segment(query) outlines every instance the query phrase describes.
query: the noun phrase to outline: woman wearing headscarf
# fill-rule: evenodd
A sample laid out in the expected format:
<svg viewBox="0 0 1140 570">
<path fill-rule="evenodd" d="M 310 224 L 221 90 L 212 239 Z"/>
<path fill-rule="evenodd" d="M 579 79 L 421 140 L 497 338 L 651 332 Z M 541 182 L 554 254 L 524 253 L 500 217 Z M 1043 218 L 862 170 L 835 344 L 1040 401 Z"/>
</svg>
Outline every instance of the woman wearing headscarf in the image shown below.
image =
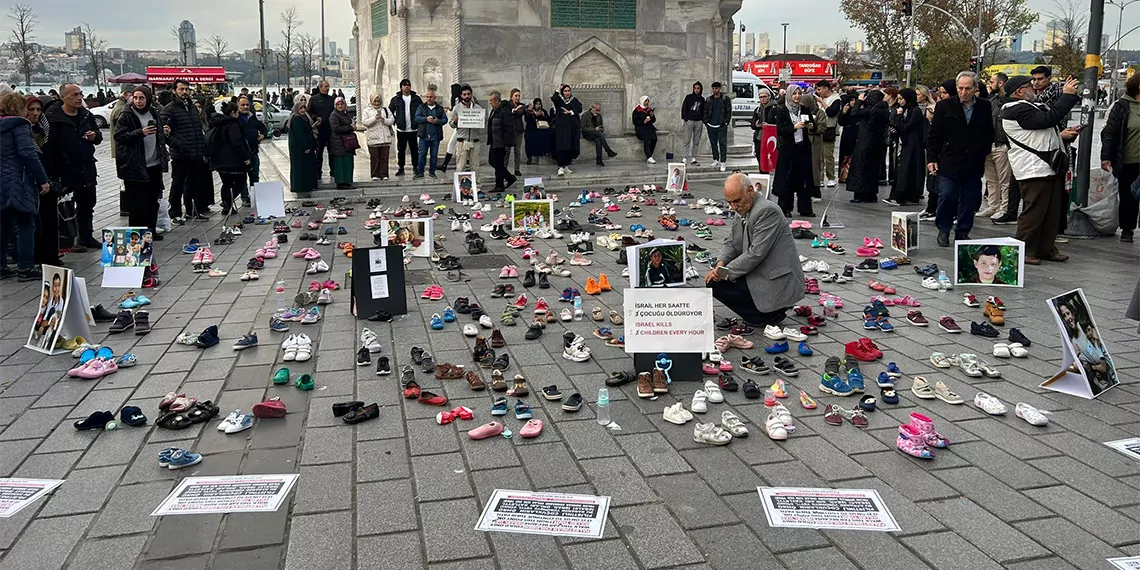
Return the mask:
<svg viewBox="0 0 1140 570">
<path fill-rule="evenodd" d="M 821 200 L 822 196 L 820 189 L 822 185 L 824 149 L 823 137 L 828 128 L 827 115 L 817 95 L 804 93 L 801 96 L 801 114 L 810 115 L 813 119 L 808 125 L 807 132 L 810 144 L 811 156 L 810 161 L 812 173 L 811 186 L 811 194 L 814 199 Z"/>
<path fill-rule="evenodd" d="M 290 117 L 286 121 L 285 128 L 288 133 L 289 154 L 290 162 L 290 190 L 294 193 L 306 194 L 315 188 L 318 175 L 315 152 L 316 148 L 316 139 L 313 128 L 313 122 L 308 114 L 307 105 L 308 97 L 302 95 L 296 98 Z"/>
<path fill-rule="evenodd" d="M 927 131 L 927 123 L 924 109 L 919 106 L 917 90 L 905 88 L 899 92 L 899 105 L 890 116 L 890 120 L 900 138 L 900 148 L 895 181 L 888 199 L 884 201 L 892 206 L 912 204 L 918 204 L 921 200 L 926 177 L 925 154 L 925 142 Z"/>
<path fill-rule="evenodd" d="M 582 104 L 572 95 L 570 86 L 563 84 L 551 98 L 553 106 L 550 115 L 554 123 L 554 129 L 553 152 L 559 167 L 557 174 L 561 176 L 573 172 L 569 167 L 573 161 L 580 153 L 581 129 L 580 119 L 583 109 Z"/>
<path fill-rule="evenodd" d="M 655 164 L 656 162 L 653 156 L 657 142 L 657 134 L 655 124 L 656 119 L 654 110 L 649 106 L 649 96 L 643 96 L 639 99 L 639 103 L 632 113 L 632 120 L 637 138 L 643 142 L 643 149 L 649 164 Z"/>
<path fill-rule="evenodd" d="M 117 175 L 123 182 L 130 226 L 150 229 L 156 240 L 164 239 L 156 230 L 158 211 L 158 201 L 163 195 L 163 173 L 168 170 L 168 151 L 166 145 L 166 136 L 169 132 L 169 126 L 164 125 L 155 103 L 153 94 L 148 86 L 140 86 L 135 89 L 126 108 L 118 114 L 116 122 L 113 126 L 116 149 L 115 159 Z"/>
<path fill-rule="evenodd" d="M 331 134 L 328 145 L 329 152 L 332 162 L 333 177 L 338 189 L 355 189 L 356 187 L 353 183 L 353 164 L 355 149 L 359 147 L 359 143 L 351 147 L 346 141 L 353 142 L 357 135 L 352 120 L 347 114 L 347 106 L 343 97 L 337 97 L 334 103 L 334 109 L 329 118 Z"/>
<path fill-rule="evenodd" d="M 45 238 L 44 236 L 59 236 L 58 196 L 53 189 L 45 193 L 40 193 L 35 231 L 35 249 L 34 256 L 36 264 L 60 265 L 60 260 L 57 239 Z M 42 162 L 42 148 L 47 141 L 50 128 L 46 116 L 43 112 L 47 100 L 51 100 L 47 96 L 37 97 L 28 96 L 25 117 L 31 124 L 31 133 L 38 159 Z"/>
<path fill-rule="evenodd" d="M 363 108 L 362 122 L 365 129 L 370 161 L 370 174 L 373 181 L 385 180 L 389 179 L 389 155 L 393 136 L 391 128 L 395 121 L 394 115 L 384 104 L 379 94 L 371 96 L 370 105 Z"/>
<path fill-rule="evenodd" d="M 945 98 L 956 97 L 956 86 L 954 80 L 947 80 L 940 85 L 934 93 L 924 86 L 920 85 L 915 89 L 919 94 L 919 105 L 924 107 L 927 133 L 933 117 L 934 108 L 937 101 Z M 925 185 L 927 190 L 927 204 L 925 210 L 919 214 L 919 220 L 935 220 L 938 198 L 938 185 L 937 176 L 927 172 Z M 925 90 L 926 96 L 922 97 Z"/>
<path fill-rule="evenodd" d="M 852 157 L 847 186 L 847 190 L 854 193 L 852 203 L 872 203 L 877 202 L 879 176 L 886 152 L 886 139 L 888 124 L 887 106 L 884 100 L 884 94 L 880 91 L 873 91 L 861 95 L 850 113 L 850 118 L 859 122 L 859 131 Z"/>
<path fill-rule="evenodd" d="M 551 154 L 551 138 L 550 117 L 540 98 L 535 98 L 530 106 L 526 107 L 525 120 L 525 147 L 527 158 L 527 165 L 531 165 L 533 160 L 536 165 L 543 156 Z"/>
<path fill-rule="evenodd" d="M 798 212 L 801 217 L 813 217 L 811 197 L 812 179 L 811 155 L 812 150 L 807 130 L 815 118 L 804 110 L 800 104 L 804 94 L 799 86 L 790 85 L 785 96 L 783 104 L 774 108 L 774 117 L 777 133 L 777 148 L 778 152 L 776 169 L 772 187 L 778 198 L 778 204 L 786 217 L 792 217 L 793 202 L 798 202 Z"/>
</svg>

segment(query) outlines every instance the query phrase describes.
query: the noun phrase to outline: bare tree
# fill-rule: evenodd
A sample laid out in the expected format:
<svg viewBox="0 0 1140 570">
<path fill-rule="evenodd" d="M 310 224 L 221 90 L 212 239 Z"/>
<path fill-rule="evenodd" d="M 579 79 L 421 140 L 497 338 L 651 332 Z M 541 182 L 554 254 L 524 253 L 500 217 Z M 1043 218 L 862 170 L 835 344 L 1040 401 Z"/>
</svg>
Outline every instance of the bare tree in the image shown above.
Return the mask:
<svg viewBox="0 0 1140 570">
<path fill-rule="evenodd" d="M 218 66 L 223 66 L 222 59 L 229 50 L 229 45 L 227 40 L 222 36 L 218 34 L 213 34 L 207 38 L 205 43 L 206 47 L 206 52 L 214 57 Z"/>
<path fill-rule="evenodd" d="M 172 26 L 169 31 L 170 35 L 178 44 L 178 49 L 180 60 L 180 64 L 184 66 L 189 64 L 189 51 L 191 47 L 195 48 L 200 47 L 198 42 L 193 42 L 185 41 L 180 29 L 178 26 Z"/>
<path fill-rule="evenodd" d="M 17 71 L 23 74 L 26 86 L 31 87 L 31 76 L 36 67 L 39 53 L 39 48 L 37 44 L 33 43 L 35 26 L 38 22 L 38 18 L 29 5 L 17 4 L 9 10 L 9 18 L 15 23 L 11 31 L 11 41 L 10 46 L 16 61 Z"/>
<path fill-rule="evenodd" d="M 1054 37 L 1047 34 L 1046 41 L 1057 42 L 1052 45 L 1048 45 L 1047 48 L 1053 48 L 1060 44 L 1070 47 L 1077 51 L 1081 51 L 1085 34 L 1086 35 L 1089 16 L 1088 12 L 1080 7 L 1072 0 L 1054 0 L 1056 10 L 1046 14 L 1051 21 L 1051 25 L 1055 26 Z"/>
<path fill-rule="evenodd" d="M 282 25 L 281 34 L 283 39 L 279 44 L 280 50 L 283 54 L 284 58 L 286 81 L 288 82 L 292 72 L 292 59 L 296 49 L 298 40 L 298 32 L 302 22 L 297 14 L 296 8 L 292 6 L 280 14 L 280 18 Z"/>
<path fill-rule="evenodd" d="M 304 84 L 307 90 L 313 73 L 318 69 L 319 57 L 320 40 L 312 35 L 307 34 L 300 34 L 297 39 L 296 51 L 301 67 L 305 73 L 305 77 Z"/>
<path fill-rule="evenodd" d="M 101 88 L 104 82 L 103 73 L 105 53 L 108 44 L 107 40 L 99 36 L 91 25 L 84 23 L 83 25 L 84 43 L 83 49 L 87 58 L 97 87 Z"/>
</svg>

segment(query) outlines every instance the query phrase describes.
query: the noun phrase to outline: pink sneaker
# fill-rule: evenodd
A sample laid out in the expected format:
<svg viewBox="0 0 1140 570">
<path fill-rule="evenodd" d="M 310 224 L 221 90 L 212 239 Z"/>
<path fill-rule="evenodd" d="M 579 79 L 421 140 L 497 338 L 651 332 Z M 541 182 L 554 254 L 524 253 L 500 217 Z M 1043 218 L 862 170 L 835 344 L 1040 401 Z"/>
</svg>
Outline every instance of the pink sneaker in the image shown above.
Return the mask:
<svg viewBox="0 0 1140 570">
<path fill-rule="evenodd" d="M 298 218 L 294 218 L 293 222 L 291 223 L 291 227 L 296 228 L 301 228 L 302 226 L 302 221 Z"/>
<path fill-rule="evenodd" d="M 67 372 L 68 376 L 73 377 L 79 377 L 83 370 L 90 366 L 99 359 L 94 359 L 78 365 Z"/>
<path fill-rule="evenodd" d="M 914 412 L 910 414 L 911 421 L 908 425 L 914 429 L 916 433 L 921 435 L 925 444 L 930 447 L 939 448 L 947 448 L 951 441 L 935 431 L 932 419 L 918 412 Z"/>
<path fill-rule="evenodd" d="M 543 426 L 542 420 L 536 419 L 530 419 L 519 431 L 519 435 L 524 438 L 532 438 L 537 436 L 541 433 Z"/>
<path fill-rule="evenodd" d="M 279 246 L 278 242 L 274 239 L 270 239 L 265 243 L 264 248 L 267 249 L 277 249 Z"/>
<path fill-rule="evenodd" d="M 917 458 L 926 459 L 933 459 L 934 455 L 933 451 L 927 448 L 922 434 L 914 427 L 910 424 L 901 424 L 896 442 L 897 449 L 903 453 Z"/>
<path fill-rule="evenodd" d="M 202 255 L 201 263 L 205 264 L 212 264 L 215 260 L 214 256 L 208 247 L 200 248 L 199 251 Z"/>
<path fill-rule="evenodd" d="M 326 288 L 332 290 L 340 290 L 340 284 L 332 279 L 324 281 L 321 285 L 321 288 Z"/>
<path fill-rule="evenodd" d="M 509 278 L 510 276 L 510 267 L 508 266 L 503 266 L 499 274 L 499 278 Z"/>
<path fill-rule="evenodd" d="M 477 440 L 484 439 L 502 434 L 504 429 L 503 424 L 493 421 L 473 429 L 468 432 L 469 438 Z"/>
<path fill-rule="evenodd" d="M 868 237 L 864 237 L 863 242 L 863 247 L 873 247 L 873 242 L 872 238 Z"/>
<path fill-rule="evenodd" d="M 85 379 L 96 379 L 102 377 L 107 363 L 105 361 L 98 359 L 93 359 L 86 367 L 78 372 L 77 377 Z"/>
<path fill-rule="evenodd" d="M 309 252 L 305 254 L 304 259 L 308 261 L 313 261 L 321 258 L 321 254 L 316 250 L 310 248 Z"/>
<path fill-rule="evenodd" d="M 717 364 L 709 361 L 704 361 L 702 365 L 702 370 L 705 375 L 709 375 L 714 376 L 719 374 L 719 369 Z"/>
<path fill-rule="evenodd" d="M 322 288 L 321 284 L 316 281 L 314 281 L 310 283 L 308 290 L 311 291 L 315 291 L 319 292 Z"/>
<path fill-rule="evenodd" d="M 726 359 L 722 359 L 719 364 L 718 368 L 720 372 L 732 372 L 733 368 L 732 364 Z"/>
<path fill-rule="evenodd" d="M 894 301 L 895 305 L 902 306 L 918 307 L 922 304 L 910 295 L 906 295 L 901 298 Z"/>
<path fill-rule="evenodd" d="M 311 248 L 307 248 L 307 247 L 293 253 L 293 258 L 303 258 L 311 251 L 315 251 Z"/>
<path fill-rule="evenodd" d="M 509 272 L 509 277 L 513 278 L 517 278 L 519 275 L 517 266 L 513 265 L 509 265 L 511 266 L 508 266 Z"/>
<path fill-rule="evenodd" d="M 104 362 L 103 372 L 102 372 L 101 376 L 106 376 L 110 374 L 114 373 L 118 371 L 118 366 L 114 358 L 111 358 Z"/>
<path fill-rule="evenodd" d="M 474 212 L 471 217 L 474 219 L 479 220 L 484 219 L 484 216 L 481 210 Z"/>
<path fill-rule="evenodd" d="M 259 249 L 258 251 L 264 252 L 263 255 L 259 255 L 265 259 L 273 259 L 277 257 L 277 249 Z"/>
<path fill-rule="evenodd" d="M 199 264 L 203 263 L 202 258 L 203 260 L 203 248 L 200 247 L 194 252 L 192 260 L 192 264 Z"/>
<path fill-rule="evenodd" d="M 825 239 L 836 239 L 837 235 L 832 232 L 824 232 L 820 235 Z"/>
<path fill-rule="evenodd" d="M 857 256 L 862 257 L 875 257 L 879 254 L 878 250 L 877 250 L 872 247 L 867 246 L 863 247 L 857 248 L 856 252 Z"/>
<path fill-rule="evenodd" d="M 882 249 L 884 246 L 883 242 L 880 239 L 876 237 L 873 241 L 871 245 L 871 247 L 878 249 Z"/>
<path fill-rule="evenodd" d="M 318 230 L 320 226 L 321 225 L 317 222 L 315 221 L 311 221 L 306 224 L 307 229 L 312 230 Z"/>
</svg>

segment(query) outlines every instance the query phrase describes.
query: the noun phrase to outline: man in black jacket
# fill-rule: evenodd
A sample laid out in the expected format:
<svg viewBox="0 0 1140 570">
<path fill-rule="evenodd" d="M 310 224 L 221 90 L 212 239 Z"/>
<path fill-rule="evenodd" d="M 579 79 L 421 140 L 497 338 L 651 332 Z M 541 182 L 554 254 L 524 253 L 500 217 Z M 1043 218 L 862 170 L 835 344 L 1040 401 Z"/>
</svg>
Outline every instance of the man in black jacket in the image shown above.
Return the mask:
<svg viewBox="0 0 1140 570">
<path fill-rule="evenodd" d="M 49 107 L 46 114 L 50 129 L 43 151 L 44 166 L 49 178 L 58 182 L 66 193 L 71 191 L 76 208 L 77 235 L 72 252 L 83 252 L 90 248 L 99 248 L 101 243 L 93 238 L 93 212 L 96 201 L 96 174 L 94 147 L 102 142 L 102 135 L 94 120 L 93 116 L 85 107 L 82 92 L 76 84 L 65 84 L 60 89 L 60 103 Z"/>
<path fill-rule="evenodd" d="M 713 157 L 712 167 L 719 167 L 723 173 L 726 168 L 725 164 L 727 157 L 727 132 L 731 125 L 731 116 L 732 110 L 730 100 L 721 93 L 721 86 L 720 82 L 713 82 L 712 87 L 712 95 L 706 99 L 703 114 L 703 121 L 707 129 Z"/>
<path fill-rule="evenodd" d="M 487 138 L 490 148 L 489 161 L 495 172 L 495 186 L 491 192 L 501 192 L 515 183 L 518 179 L 506 168 L 507 153 L 515 144 L 514 122 L 509 105 L 504 104 L 501 100 L 501 94 L 497 91 L 493 91 L 489 96 L 491 108 L 487 121 Z"/>
<path fill-rule="evenodd" d="M 191 92 L 189 83 L 178 78 L 175 82 L 175 99 L 161 111 L 162 124 L 170 126 L 171 132 L 167 138 L 171 159 L 171 186 L 169 195 L 170 217 L 177 223 L 183 223 L 190 218 L 207 220 L 208 207 L 200 198 L 205 192 L 198 188 L 209 172 L 206 154 L 206 143 L 199 113 L 191 101 Z M 208 194 L 212 196 L 212 188 Z"/>
<path fill-rule="evenodd" d="M 396 176 L 404 175 L 406 149 L 410 152 L 411 164 L 414 170 L 418 162 L 417 126 L 414 121 L 418 108 L 424 103 L 421 99 L 411 88 L 410 80 L 404 78 L 400 83 L 400 92 L 392 97 L 389 104 L 389 109 L 392 113 L 395 120 L 398 168 Z"/>
<path fill-rule="evenodd" d="M 694 166 L 698 166 L 697 158 L 701 142 L 705 100 L 702 95 L 703 87 L 702 82 L 698 81 L 692 85 L 692 92 L 685 97 L 681 107 L 681 116 L 683 123 L 683 131 L 684 135 L 682 163 L 690 163 Z"/>
<path fill-rule="evenodd" d="M 334 109 L 335 97 L 329 94 L 330 86 L 327 80 L 321 80 L 318 86 L 318 92 L 311 96 L 309 103 L 309 116 L 320 119 L 317 129 L 317 168 L 319 178 L 323 156 L 331 135 L 331 129 L 329 125 L 329 118 Z M 328 156 L 329 176 L 332 177 L 332 154 Z"/>
<path fill-rule="evenodd" d="M 927 144 L 928 172 L 937 175 L 939 191 L 936 222 L 939 231 L 937 242 L 940 247 L 950 247 L 950 230 L 955 229 L 955 239 L 966 241 L 973 226 L 974 216 L 981 202 L 981 184 L 986 156 L 991 152 L 994 135 L 994 125 L 991 103 L 987 100 L 976 97 L 978 86 L 976 73 L 966 71 L 959 73 L 956 83 L 957 98 L 944 99 L 936 105 Z"/>
<path fill-rule="evenodd" d="M 251 98 L 247 96 L 242 96 L 238 98 L 239 119 L 250 153 L 250 161 L 248 177 L 250 187 L 259 182 L 259 170 L 260 164 L 258 151 L 260 143 L 268 133 L 268 129 L 258 118 L 251 108 Z M 244 191 L 242 197 L 243 206 L 248 208 L 251 204 L 247 188 L 243 188 Z"/>
</svg>

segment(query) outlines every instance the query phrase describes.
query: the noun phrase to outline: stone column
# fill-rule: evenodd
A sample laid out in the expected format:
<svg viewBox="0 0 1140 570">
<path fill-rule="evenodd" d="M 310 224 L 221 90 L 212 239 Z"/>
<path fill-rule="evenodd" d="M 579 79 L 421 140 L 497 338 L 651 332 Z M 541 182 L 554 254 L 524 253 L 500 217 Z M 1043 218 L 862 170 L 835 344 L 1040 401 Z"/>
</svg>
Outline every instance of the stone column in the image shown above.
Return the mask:
<svg viewBox="0 0 1140 570">
<path fill-rule="evenodd" d="M 358 26 L 355 22 L 352 31 L 352 41 L 355 47 L 355 57 L 352 63 L 354 67 L 353 72 L 350 76 L 354 78 L 356 89 L 356 94 L 358 109 L 362 109 L 361 101 L 364 94 L 361 84 L 360 49 L 359 32 Z M 362 126 L 362 113 L 357 112 L 355 121 L 357 127 Z M 374 85 L 378 85 L 379 79 L 374 80 Z"/>
<path fill-rule="evenodd" d="M 735 93 L 732 87 L 732 80 L 733 66 L 731 54 L 733 37 L 736 33 L 734 20 L 729 19 L 727 23 L 722 27 L 720 43 L 728 55 L 717 70 L 716 73 L 722 77 L 721 81 L 724 86 L 723 91 L 730 94 L 730 102 Z M 728 127 L 726 143 L 731 148 L 735 143 L 733 123 L 730 111 L 730 119 Z"/>
<path fill-rule="evenodd" d="M 406 78 L 410 79 L 409 56 L 409 43 L 407 21 L 407 8 L 404 0 L 400 0 L 398 4 L 396 17 L 399 42 L 398 50 L 399 56 L 399 62 L 400 80 Z"/>
<path fill-rule="evenodd" d="M 451 38 L 452 44 L 452 83 L 462 83 L 461 79 L 462 73 L 461 57 L 462 43 L 462 14 L 461 7 L 458 0 L 454 0 L 452 6 L 451 14 L 453 22 L 452 34 Z"/>
</svg>

